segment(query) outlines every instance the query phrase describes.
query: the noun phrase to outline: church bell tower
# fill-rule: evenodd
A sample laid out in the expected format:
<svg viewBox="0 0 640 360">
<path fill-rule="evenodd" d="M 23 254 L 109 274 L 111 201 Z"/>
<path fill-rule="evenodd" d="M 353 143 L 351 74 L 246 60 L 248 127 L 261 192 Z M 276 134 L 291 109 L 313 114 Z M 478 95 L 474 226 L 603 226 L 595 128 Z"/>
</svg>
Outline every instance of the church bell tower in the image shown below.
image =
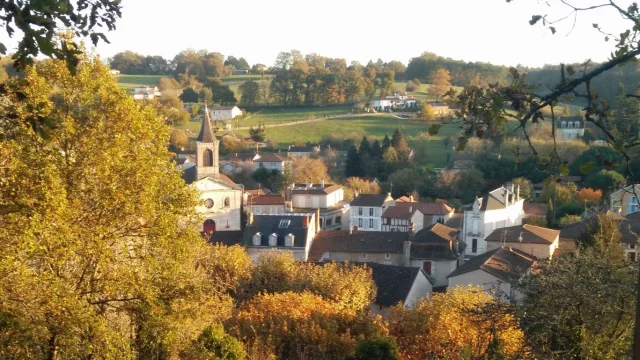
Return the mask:
<svg viewBox="0 0 640 360">
<path fill-rule="evenodd" d="M 205 113 L 199 135 L 196 140 L 196 154 L 197 180 L 209 176 L 215 177 L 219 175 L 219 142 L 213 132 L 210 121 L 208 108 L 205 103 L 204 113 Z"/>
</svg>

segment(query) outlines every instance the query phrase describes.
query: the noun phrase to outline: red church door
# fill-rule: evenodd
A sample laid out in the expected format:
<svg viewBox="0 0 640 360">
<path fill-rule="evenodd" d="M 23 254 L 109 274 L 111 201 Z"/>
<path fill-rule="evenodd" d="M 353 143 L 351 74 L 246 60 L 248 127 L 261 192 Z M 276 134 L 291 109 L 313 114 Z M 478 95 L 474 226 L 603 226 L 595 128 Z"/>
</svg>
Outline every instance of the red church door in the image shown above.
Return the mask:
<svg viewBox="0 0 640 360">
<path fill-rule="evenodd" d="M 203 228 L 203 232 L 211 234 L 215 232 L 216 228 L 216 226 L 215 221 L 211 219 L 208 219 L 204 221 Z"/>
</svg>

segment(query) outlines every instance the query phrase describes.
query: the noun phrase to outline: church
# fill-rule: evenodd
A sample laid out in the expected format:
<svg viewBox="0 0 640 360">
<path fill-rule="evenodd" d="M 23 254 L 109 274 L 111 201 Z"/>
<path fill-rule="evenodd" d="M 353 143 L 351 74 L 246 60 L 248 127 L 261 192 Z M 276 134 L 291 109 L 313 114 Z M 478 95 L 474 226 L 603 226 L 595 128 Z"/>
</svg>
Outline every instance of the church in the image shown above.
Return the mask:
<svg viewBox="0 0 640 360">
<path fill-rule="evenodd" d="M 198 213 L 203 215 L 204 219 L 201 230 L 206 233 L 212 233 L 220 231 L 241 231 L 242 188 L 225 175 L 219 172 L 219 141 L 214 134 L 210 123 L 209 114 L 205 105 L 205 114 L 199 134 L 196 140 L 195 166 L 185 169 L 182 175 L 185 183 L 198 189 L 200 202 L 196 209 Z"/>
</svg>

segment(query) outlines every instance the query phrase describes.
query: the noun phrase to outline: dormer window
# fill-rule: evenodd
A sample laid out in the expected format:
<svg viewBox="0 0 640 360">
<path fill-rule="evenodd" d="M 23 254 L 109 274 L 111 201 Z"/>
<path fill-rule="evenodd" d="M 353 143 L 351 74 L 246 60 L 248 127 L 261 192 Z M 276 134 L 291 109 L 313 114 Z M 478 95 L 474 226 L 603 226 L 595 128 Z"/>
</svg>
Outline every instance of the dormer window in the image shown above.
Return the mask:
<svg viewBox="0 0 640 360">
<path fill-rule="evenodd" d="M 564 122 L 560 122 L 560 126 L 561 128 L 565 128 L 565 122 L 563 121 Z"/>
<path fill-rule="evenodd" d="M 261 239 L 262 235 L 259 231 L 258 233 L 254 234 L 252 238 L 254 247 L 255 246 L 260 246 L 261 244 Z"/>
<path fill-rule="evenodd" d="M 278 228 L 288 228 L 291 222 L 292 221 L 287 219 L 285 220 L 280 220 L 280 222 Z"/>
<path fill-rule="evenodd" d="M 271 233 L 273 234 L 269 235 L 269 246 L 275 247 L 276 245 L 277 247 L 277 234 L 275 233 Z"/>
<path fill-rule="evenodd" d="M 294 235 L 290 233 L 291 234 L 286 235 L 285 238 L 285 247 L 293 247 L 294 241 Z"/>
<path fill-rule="evenodd" d="M 580 123 L 581 122 L 577 121 L 575 123 L 575 128 L 580 128 Z"/>
</svg>

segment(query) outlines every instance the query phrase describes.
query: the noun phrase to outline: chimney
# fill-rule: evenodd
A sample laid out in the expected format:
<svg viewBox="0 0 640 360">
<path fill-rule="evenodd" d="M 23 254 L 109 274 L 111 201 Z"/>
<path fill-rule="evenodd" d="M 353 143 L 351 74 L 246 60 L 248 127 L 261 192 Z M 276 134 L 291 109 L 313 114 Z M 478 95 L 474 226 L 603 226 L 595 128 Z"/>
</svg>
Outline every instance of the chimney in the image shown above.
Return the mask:
<svg viewBox="0 0 640 360">
<path fill-rule="evenodd" d="M 411 203 L 412 201 L 413 203 L 414 199 L 413 195 L 410 195 L 409 197 Z"/>
<path fill-rule="evenodd" d="M 505 208 L 507 208 L 509 204 L 508 203 L 508 190 L 505 186 L 504 191 L 504 204 Z"/>
<path fill-rule="evenodd" d="M 320 232 L 320 208 L 316 209 L 316 229 L 316 233 Z"/>
<path fill-rule="evenodd" d="M 516 201 L 520 201 L 520 186 L 518 183 L 516 190 Z"/>
<path fill-rule="evenodd" d="M 353 227 L 350 227 L 349 230 L 349 234 L 353 234 Z"/>
<path fill-rule="evenodd" d="M 354 198 L 357 198 L 359 196 L 359 192 L 358 191 L 354 191 Z"/>
<path fill-rule="evenodd" d="M 303 217 L 303 227 L 306 228 L 309 226 L 309 216 L 307 215 Z"/>
<path fill-rule="evenodd" d="M 407 267 L 410 266 L 410 258 L 411 242 L 407 240 L 408 241 L 404 241 L 403 248 L 403 266 Z"/>
<path fill-rule="evenodd" d="M 253 215 L 254 217 L 253 212 L 251 212 L 247 215 L 249 215 L 248 218 L 248 225 L 252 225 L 253 223 L 253 219 L 254 221 L 253 217 Z"/>
<path fill-rule="evenodd" d="M 324 180 L 322 177 L 321 182 L 321 186 L 323 189 L 325 185 Z"/>
</svg>

